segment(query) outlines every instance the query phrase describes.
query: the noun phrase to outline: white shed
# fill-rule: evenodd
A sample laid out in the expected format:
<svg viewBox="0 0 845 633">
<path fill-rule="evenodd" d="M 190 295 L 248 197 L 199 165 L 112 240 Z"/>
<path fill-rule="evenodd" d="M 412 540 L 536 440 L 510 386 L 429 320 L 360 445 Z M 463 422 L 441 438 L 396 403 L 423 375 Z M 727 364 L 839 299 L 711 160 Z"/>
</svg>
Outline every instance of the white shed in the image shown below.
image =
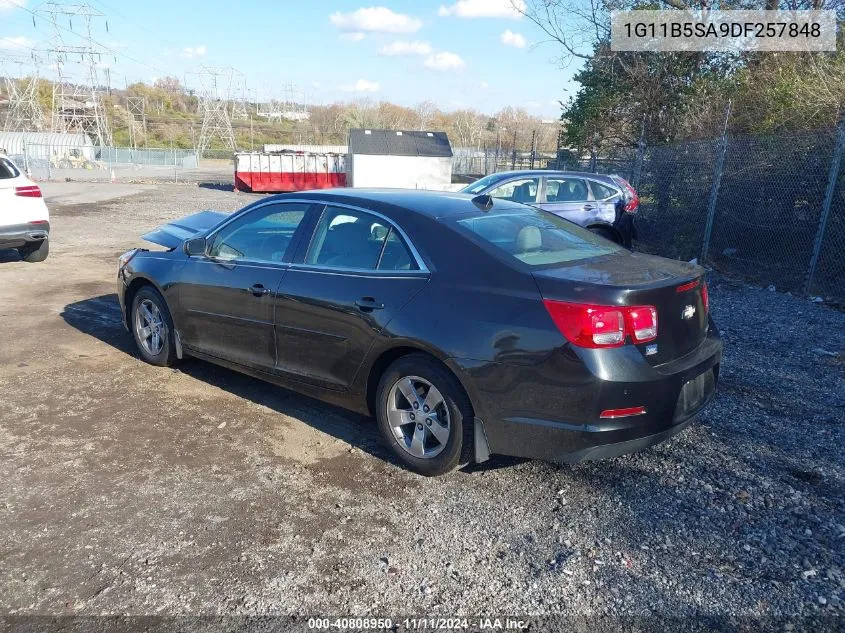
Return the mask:
<svg viewBox="0 0 845 633">
<path fill-rule="evenodd" d="M 353 187 L 378 187 L 424 189 L 442 189 L 451 185 L 452 165 L 452 149 L 446 133 L 442 132 L 365 129 L 350 129 L 349 134 L 349 158 L 347 162 L 347 183 Z"/>
</svg>

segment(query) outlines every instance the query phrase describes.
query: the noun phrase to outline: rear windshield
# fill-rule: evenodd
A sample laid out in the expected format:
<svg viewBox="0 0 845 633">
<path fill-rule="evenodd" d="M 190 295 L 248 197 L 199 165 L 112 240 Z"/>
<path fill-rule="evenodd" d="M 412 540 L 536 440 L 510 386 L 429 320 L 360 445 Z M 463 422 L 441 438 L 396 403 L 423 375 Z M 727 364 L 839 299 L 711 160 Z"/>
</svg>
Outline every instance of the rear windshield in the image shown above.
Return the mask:
<svg viewBox="0 0 845 633">
<path fill-rule="evenodd" d="M 483 240 L 525 264 L 532 266 L 549 266 L 619 252 L 621 247 L 573 223 L 545 211 L 522 205 L 513 205 L 498 212 L 494 210 L 487 214 L 459 220 L 458 224 Z"/>
<path fill-rule="evenodd" d="M 0 158 L 0 179 L 7 179 L 16 178 L 19 174 L 17 169 L 12 162 L 4 158 Z"/>
</svg>

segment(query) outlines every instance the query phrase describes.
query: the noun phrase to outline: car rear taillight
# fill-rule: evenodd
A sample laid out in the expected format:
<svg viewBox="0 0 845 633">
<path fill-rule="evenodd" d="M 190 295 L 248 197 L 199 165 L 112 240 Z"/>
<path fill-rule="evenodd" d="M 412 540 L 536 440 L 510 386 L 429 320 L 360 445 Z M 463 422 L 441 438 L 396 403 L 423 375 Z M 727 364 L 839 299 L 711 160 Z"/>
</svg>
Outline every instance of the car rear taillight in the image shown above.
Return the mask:
<svg viewBox="0 0 845 633">
<path fill-rule="evenodd" d="M 639 306 L 637 307 L 628 309 L 628 313 L 630 325 L 630 331 L 633 337 L 636 342 L 645 342 L 653 340 L 657 337 L 657 329 L 658 325 L 657 318 L 657 309 L 651 306 Z"/>
<path fill-rule="evenodd" d="M 616 347 L 625 344 L 625 336 L 631 336 L 636 343 L 648 342 L 657 338 L 657 309 L 652 306 L 605 306 L 574 303 L 544 299 L 543 302 L 553 321 L 565 338 L 575 345 L 588 348 Z"/>
<path fill-rule="evenodd" d="M 35 185 L 31 185 L 29 186 L 23 186 L 15 187 L 14 194 L 21 197 L 42 198 L 42 193 L 39 187 Z"/>
<path fill-rule="evenodd" d="M 701 296 L 703 304 L 705 315 L 709 313 L 709 293 L 706 282 L 703 282 L 701 290 Z"/>
<path fill-rule="evenodd" d="M 629 213 L 636 213 L 639 203 L 638 195 L 635 189 L 623 178 L 616 176 L 620 184 L 623 186 L 627 193 L 626 198 L 625 211 Z"/>
</svg>

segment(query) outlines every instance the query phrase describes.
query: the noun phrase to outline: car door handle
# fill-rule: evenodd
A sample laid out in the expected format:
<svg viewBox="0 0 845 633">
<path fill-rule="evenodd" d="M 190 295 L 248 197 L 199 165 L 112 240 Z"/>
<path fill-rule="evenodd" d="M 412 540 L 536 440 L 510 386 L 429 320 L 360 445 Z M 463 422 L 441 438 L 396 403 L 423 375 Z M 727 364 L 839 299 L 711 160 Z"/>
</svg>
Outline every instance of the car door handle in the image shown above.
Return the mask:
<svg viewBox="0 0 845 633">
<path fill-rule="evenodd" d="M 595 208 L 595 206 L 591 204 L 585 204 L 583 207 L 584 210 L 591 210 Z"/>
<path fill-rule="evenodd" d="M 249 288 L 245 288 L 245 291 L 250 293 L 257 297 L 266 295 L 270 293 L 270 289 L 266 288 L 261 284 L 255 284 Z"/>
<path fill-rule="evenodd" d="M 377 302 L 374 298 L 370 297 L 363 297 L 354 303 L 361 311 L 366 312 L 371 312 L 374 310 L 379 310 L 384 308 L 384 304 Z"/>
</svg>

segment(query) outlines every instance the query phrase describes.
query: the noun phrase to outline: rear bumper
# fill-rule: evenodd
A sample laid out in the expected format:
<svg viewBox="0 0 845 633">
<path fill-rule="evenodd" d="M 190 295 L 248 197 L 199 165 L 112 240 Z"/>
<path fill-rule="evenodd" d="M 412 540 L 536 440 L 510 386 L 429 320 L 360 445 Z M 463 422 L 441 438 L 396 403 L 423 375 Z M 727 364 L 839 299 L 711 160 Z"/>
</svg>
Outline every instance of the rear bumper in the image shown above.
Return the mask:
<svg viewBox="0 0 845 633">
<path fill-rule="evenodd" d="M 504 365 L 465 367 L 471 378 L 490 453 L 570 463 L 607 458 L 638 451 L 663 441 L 682 431 L 715 395 L 723 345 L 714 327 L 696 351 L 661 367 L 651 367 L 633 345 L 609 350 L 590 350 L 583 359 L 563 351 L 533 367 Z M 646 413 L 634 416 L 600 419 L 601 410 L 646 407 Z"/>
<path fill-rule="evenodd" d="M 0 226 L 0 248 L 14 248 L 22 246 L 28 243 L 41 241 L 48 238 L 50 227 L 49 222 L 42 223 L 29 223 L 5 226 Z"/>
</svg>

